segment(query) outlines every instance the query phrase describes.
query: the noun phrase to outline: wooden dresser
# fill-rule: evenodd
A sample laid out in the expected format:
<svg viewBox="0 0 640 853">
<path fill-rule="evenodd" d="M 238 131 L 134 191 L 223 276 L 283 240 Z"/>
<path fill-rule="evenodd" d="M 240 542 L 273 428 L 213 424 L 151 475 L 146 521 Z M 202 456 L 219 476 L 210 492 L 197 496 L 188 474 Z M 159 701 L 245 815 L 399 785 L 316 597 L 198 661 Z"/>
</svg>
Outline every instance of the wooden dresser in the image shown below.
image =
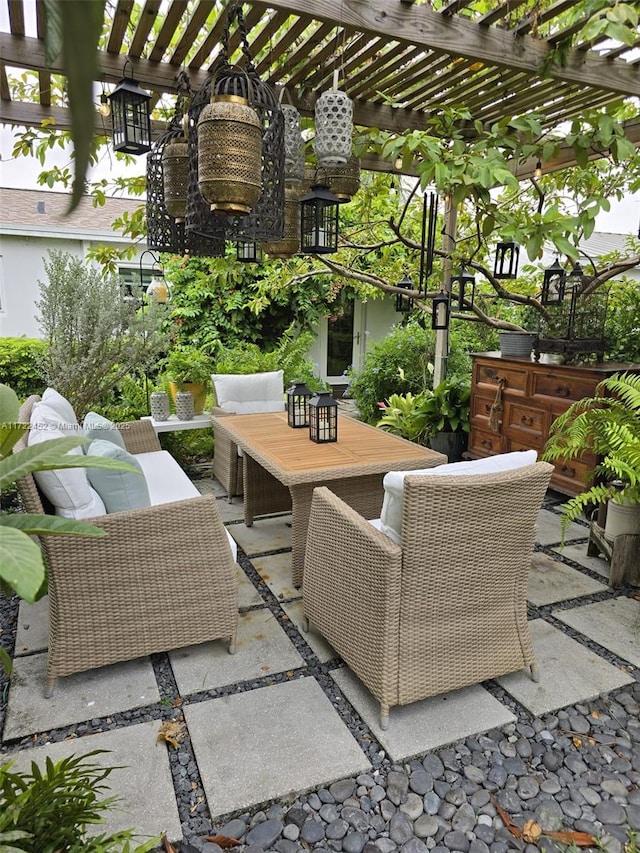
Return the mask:
<svg viewBox="0 0 640 853">
<path fill-rule="evenodd" d="M 504 357 L 498 352 L 473 354 L 471 425 L 467 455 L 472 459 L 508 451 L 534 449 L 541 452 L 548 438 L 551 423 L 576 400 L 593 395 L 597 384 L 610 374 L 626 371 L 640 373 L 640 365 L 606 362 L 584 365 L 537 363 L 528 357 Z M 586 454 L 580 461 L 556 462 L 550 486 L 569 496 L 583 491 L 590 481 L 588 473 L 596 463 L 595 457 Z M 495 431 L 490 426 L 491 410 L 500 388 L 503 408 L 501 417 Z"/>
</svg>

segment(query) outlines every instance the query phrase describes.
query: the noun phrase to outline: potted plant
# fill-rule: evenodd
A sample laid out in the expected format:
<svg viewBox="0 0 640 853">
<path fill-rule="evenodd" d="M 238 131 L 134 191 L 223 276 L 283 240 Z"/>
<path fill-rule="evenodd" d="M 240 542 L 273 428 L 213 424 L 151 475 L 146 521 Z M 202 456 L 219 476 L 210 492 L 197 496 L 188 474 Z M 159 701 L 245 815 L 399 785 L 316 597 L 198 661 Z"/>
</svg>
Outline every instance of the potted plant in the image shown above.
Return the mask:
<svg viewBox="0 0 640 853">
<path fill-rule="evenodd" d="M 200 349 L 183 345 L 172 349 L 166 358 L 165 367 L 169 380 L 169 385 L 174 404 L 177 391 L 190 391 L 194 398 L 194 409 L 196 414 L 202 413 L 204 406 L 213 368 L 211 359 L 205 352 Z"/>
<path fill-rule="evenodd" d="M 594 453 L 600 459 L 594 469 L 595 481 L 592 486 L 563 505 L 563 530 L 590 505 L 608 502 L 605 537 L 611 540 L 621 533 L 640 534 L 640 375 L 619 372 L 605 379 L 596 387 L 596 395 L 574 402 L 552 425 L 542 458 L 551 461 L 578 458 L 587 453 Z"/>
</svg>

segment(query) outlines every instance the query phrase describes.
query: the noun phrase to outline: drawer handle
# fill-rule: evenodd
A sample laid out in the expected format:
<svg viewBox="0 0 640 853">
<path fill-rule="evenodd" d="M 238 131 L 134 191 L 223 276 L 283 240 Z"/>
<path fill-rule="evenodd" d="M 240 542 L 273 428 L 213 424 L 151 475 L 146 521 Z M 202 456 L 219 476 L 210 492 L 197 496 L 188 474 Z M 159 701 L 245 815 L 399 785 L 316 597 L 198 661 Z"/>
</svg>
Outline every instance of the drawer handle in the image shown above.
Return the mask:
<svg viewBox="0 0 640 853">
<path fill-rule="evenodd" d="M 490 414 L 492 406 L 488 403 L 486 403 L 485 406 L 485 412 L 488 414 Z"/>
<path fill-rule="evenodd" d="M 575 478 L 576 474 L 575 468 L 570 466 L 564 465 L 560 469 L 560 473 L 568 477 Z"/>
<path fill-rule="evenodd" d="M 492 440 L 483 438 L 480 443 L 483 447 L 490 449 L 492 449 L 493 445 L 493 441 Z"/>
<path fill-rule="evenodd" d="M 556 395 L 562 397 L 568 397 L 572 391 L 569 387 L 560 385 L 556 387 L 555 392 Z"/>
<path fill-rule="evenodd" d="M 521 423 L 524 425 L 529 426 L 533 426 L 534 424 L 534 418 L 530 416 L 528 417 L 524 415 L 521 418 Z"/>
<path fill-rule="evenodd" d="M 502 377 L 498 372 L 492 369 L 487 369 L 486 374 L 488 378 L 497 382 L 503 382 L 506 386 L 506 377 Z"/>
</svg>

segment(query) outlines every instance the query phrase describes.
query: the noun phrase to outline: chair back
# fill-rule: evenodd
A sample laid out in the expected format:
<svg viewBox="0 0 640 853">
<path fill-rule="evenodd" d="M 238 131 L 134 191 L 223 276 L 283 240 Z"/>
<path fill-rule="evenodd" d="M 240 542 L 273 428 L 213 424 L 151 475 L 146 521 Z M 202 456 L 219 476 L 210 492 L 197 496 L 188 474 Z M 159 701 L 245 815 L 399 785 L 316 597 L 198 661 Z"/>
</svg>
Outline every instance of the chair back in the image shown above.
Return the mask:
<svg viewBox="0 0 640 853">
<path fill-rule="evenodd" d="M 229 413 L 242 414 L 281 411 L 285 409 L 283 370 L 249 374 L 211 374 L 216 398 L 216 405 L 225 412 Z"/>
<path fill-rule="evenodd" d="M 16 484 L 25 510 L 30 513 L 41 514 L 53 514 L 53 508 L 50 503 L 41 493 L 32 474 L 28 474 L 18 480 Z M 40 401 L 41 397 L 37 395 L 32 395 L 26 399 L 19 409 L 18 422 L 29 424 L 34 404 Z M 14 453 L 26 448 L 28 444 L 28 430 L 20 438 L 13 448 Z"/>
</svg>

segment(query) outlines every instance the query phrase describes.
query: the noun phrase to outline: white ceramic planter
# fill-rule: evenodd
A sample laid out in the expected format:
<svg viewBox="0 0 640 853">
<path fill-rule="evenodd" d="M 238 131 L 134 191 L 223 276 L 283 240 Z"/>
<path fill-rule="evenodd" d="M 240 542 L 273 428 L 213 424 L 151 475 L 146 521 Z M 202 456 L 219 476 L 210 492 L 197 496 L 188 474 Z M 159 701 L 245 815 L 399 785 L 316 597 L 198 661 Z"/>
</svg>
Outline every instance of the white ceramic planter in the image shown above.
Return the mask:
<svg viewBox="0 0 640 853">
<path fill-rule="evenodd" d="M 640 503 L 627 503 L 619 504 L 609 500 L 607 507 L 607 513 L 604 533 L 606 540 L 613 541 L 620 534 L 640 535 Z"/>
</svg>

